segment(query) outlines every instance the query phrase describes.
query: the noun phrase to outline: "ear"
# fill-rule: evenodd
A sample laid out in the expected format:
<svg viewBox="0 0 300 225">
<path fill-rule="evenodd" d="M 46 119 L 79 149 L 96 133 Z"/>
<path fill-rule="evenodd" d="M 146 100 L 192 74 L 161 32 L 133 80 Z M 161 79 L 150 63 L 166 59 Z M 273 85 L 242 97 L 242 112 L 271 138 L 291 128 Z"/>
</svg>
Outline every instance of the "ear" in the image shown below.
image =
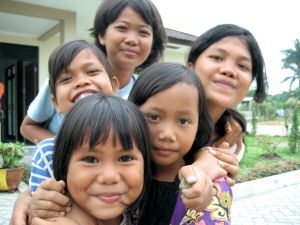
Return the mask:
<svg viewBox="0 0 300 225">
<path fill-rule="evenodd" d="M 61 109 L 58 104 L 56 99 L 52 94 L 51 99 L 51 100 L 55 108 L 58 113 L 61 113 Z"/>
<path fill-rule="evenodd" d="M 104 46 L 105 46 L 105 33 L 103 36 L 99 35 L 98 36 L 99 43 Z"/>
<path fill-rule="evenodd" d="M 193 69 L 195 68 L 194 64 L 190 62 L 189 63 L 188 61 L 187 66 Z"/>
<path fill-rule="evenodd" d="M 119 82 L 117 77 L 115 76 L 113 76 L 111 80 L 113 91 L 113 95 L 117 95 L 119 91 Z"/>
</svg>

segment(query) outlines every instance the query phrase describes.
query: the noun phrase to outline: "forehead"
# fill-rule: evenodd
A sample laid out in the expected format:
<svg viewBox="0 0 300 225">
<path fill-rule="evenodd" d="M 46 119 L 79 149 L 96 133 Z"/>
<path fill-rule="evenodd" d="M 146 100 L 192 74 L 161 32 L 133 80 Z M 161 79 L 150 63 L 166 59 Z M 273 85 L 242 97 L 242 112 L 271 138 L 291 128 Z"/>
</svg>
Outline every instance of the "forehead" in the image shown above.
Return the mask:
<svg viewBox="0 0 300 225">
<path fill-rule="evenodd" d="M 173 109 L 184 110 L 191 108 L 196 109 L 198 106 L 199 99 L 198 98 L 198 89 L 192 84 L 191 84 L 184 82 L 180 82 L 164 90 L 159 92 L 147 99 L 145 103 L 142 105 L 147 106 L 145 105 L 150 106 L 155 108 L 159 106 L 167 110 L 175 110 Z"/>
<path fill-rule="evenodd" d="M 139 12 L 134 9 L 130 6 L 126 6 L 121 10 L 119 15 L 116 20 L 116 22 L 121 21 L 126 22 L 124 21 L 137 22 L 141 22 L 145 24 L 147 24 L 147 23 Z"/>
</svg>

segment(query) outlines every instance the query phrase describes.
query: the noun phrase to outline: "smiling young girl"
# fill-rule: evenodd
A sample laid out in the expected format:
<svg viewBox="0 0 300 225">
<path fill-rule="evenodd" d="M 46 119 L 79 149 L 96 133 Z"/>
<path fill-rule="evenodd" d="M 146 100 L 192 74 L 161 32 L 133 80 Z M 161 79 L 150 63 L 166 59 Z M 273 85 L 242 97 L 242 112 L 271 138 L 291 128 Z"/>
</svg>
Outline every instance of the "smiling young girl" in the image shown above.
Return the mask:
<svg viewBox="0 0 300 225">
<path fill-rule="evenodd" d="M 64 115 L 66 115 L 76 101 L 89 95 L 101 92 L 101 93 L 112 94 L 117 93 L 118 89 L 118 83 L 116 78 L 109 75 L 110 71 L 105 57 L 99 49 L 95 45 L 87 43 L 88 42 L 79 40 L 77 41 L 72 41 L 62 45 L 53 51 L 49 59 L 50 86 L 52 94 L 52 101 L 56 108 L 56 110 Z M 33 154 L 32 161 L 30 183 L 30 188 L 32 193 L 36 190 L 37 186 L 44 180 L 53 176 L 52 163 L 52 156 L 55 137 L 46 139 L 38 144 Z"/>
<path fill-rule="evenodd" d="M 91 33 L 95 41 L 96 46 L 104 52 L 106 56 L 113 75 L 118 78 L 120 89 L 118 95 L 126 99 L 134 83 L 138 76 L 135 74 L 136 70 L 141 70 L 151 64 L 159 60 L 163 52 L 167 39 L 161 17 L 155 5 L 149 0 L 104 0 L 97 10 L 94 19 L 94 24 Z M 52 137 L 58 132 L 63 116 L 56 112 L 51 102 L 51 94 L 48 84 L 41 89 L 37 97 L 29 107 L 27 114 L 22 123 L 20 129 L 22 136 L 36 144 L 46 138 Z"/>
<path fill-rule="evenodd" d="M 196 154 L 201 147 L 209 143 L 211 135 L 211 129 L 209 116 L 206 107 L 206 102 L 203 88 L 199 79 L 194 71 L 182 65 L 171 63 L 160 63 L 151 66 L 144 70 L 139 78 L 134 85 L 128 100 L 136 104 L 144 114 L 149 127 L 152 142 L 151 153 L 155 168 L 154 179 L 151 185 L 151 191 L 148 195 L 148 201 L 144 212 L 141 219 L 140 224 L 162 224 L 169 225 L 176 203 L 179 192 L 179 182 L 178 173 L 181 167 L 192 163 L 195 159 Z M 184 189 L 181 196 L 184 198 Z"/>
<path fill-rule="evenodd" d="M 246 124 L 242 116 L 232 108 L 242 101 L 247 94 L 251 84 L 256 79 L 256 84 L 254 96 L 254 100 L 259 103 L 265 99 L 267 86 L 264 61 L 261 51 L 257 42 L 252 34 L 246 29 L 233 24 L 223 24 L 212 28 L 204 33 L 194 42 L 188 55 L 188 65 L 196 71 L 203 84 L 206 97 L 207 109 L 213 125 L 212 136 L 212 144 L 224 137 L 225 131 L 225 124 L 232 118 L 239 122 L 245 132 Z M 214 186 L 216 193 L 213 197 L 213 201 L 205 212 L 192 210 L 187 210 L 179 198 L 178 200 L 175 212 L 173 217 L 172 224 L 230 224 L 230 206 L 232 202 L 232 194 L 230 188 L 225 192 L 226 183 L 222 180 L 227 177 L 223 177 L 215 181 Z M 238 154 L 242 148 L 242 137 L 233 139 L 229 142 L 230 150 Z M 217 159 L 204 151 L 200 152 L 198 157 L 209 162 L 203 165 L 215 165 Z M 202 168 L 206 171 L 215 171 L 208 168 Z M 212 151 L 213 154 L 219 154 L 215 151 Z"/>
<path fill-rule="evenodd" d="M 118 97 L 95 94 L 86 97 L 75 104 L 65 118 L 61 129 L 57 136 L 54 149 L 53 160 L 54 175 L 56 179 L 64 181 L 66 185 L 66 194 L 70 197 L 72 204 L 72 211 L 64 217 L 58 217 L 50 224 L 107 225 L 134 225 L 138 219 L 138 213 L 142 206 L 141 201 L 151 179 L 150 158 L 150 138 L 146 122 L 142 114 L 135 105 Z M 34 217 L 31 224 L 40 224 L 46 221 Z"/>
</svg>

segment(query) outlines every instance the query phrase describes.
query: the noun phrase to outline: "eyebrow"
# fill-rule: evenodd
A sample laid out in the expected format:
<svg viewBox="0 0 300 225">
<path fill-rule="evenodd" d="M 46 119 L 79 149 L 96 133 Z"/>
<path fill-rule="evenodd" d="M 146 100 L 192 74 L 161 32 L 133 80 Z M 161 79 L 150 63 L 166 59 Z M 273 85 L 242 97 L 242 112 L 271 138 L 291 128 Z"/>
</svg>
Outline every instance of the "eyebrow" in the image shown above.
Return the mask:
<svg viewBox="0 0 300 225">
<path fill-rule="evenodd" d="M 143 24 L 139 24 L 139 27 L 143 27 L 147 28 L 152 29 L 152 26 L 146 23 L 141 23 Z M 113 23 L 122 23 L 129 24 L 131 23 L 125 20 L 117 20 Z"/>
<path fill-rule="evenodd" d="M 214 47 L 212 48 L 208 51 L 217 51 L 223 53 L 227 53 L 229 52 L 225 50 L 225 49 L 217 47 Z M 241 58 L 239 59 L 246 60 L 247 61 L 252 62 L 251 58 L 250 58 L 246 56 L 242 56 L 238 58 Z"/>
</svg>

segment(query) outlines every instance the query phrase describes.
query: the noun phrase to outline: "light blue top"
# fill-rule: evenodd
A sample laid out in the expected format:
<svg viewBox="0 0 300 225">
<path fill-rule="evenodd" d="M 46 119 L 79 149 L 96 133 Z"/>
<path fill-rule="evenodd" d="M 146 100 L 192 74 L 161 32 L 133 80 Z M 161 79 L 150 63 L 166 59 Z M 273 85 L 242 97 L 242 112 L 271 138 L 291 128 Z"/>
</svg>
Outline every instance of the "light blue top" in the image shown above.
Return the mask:
<svg viewBox="0 0 300 225">
<path fill-rule="evenodd" d="M 64 117 L 62 114 L 57 113 L 53 104 L 51 100 L 51 93 L 49 85 L 47 80 L 43 85 L 38 94 L 32 102 L 29 107 L 27 113 L 31 120 L 38 122 L 45 122 L 45 127 L 51 131 L 51 132 L 56 134 L 58 131 L 61 123 Z"/>
<path fill-rule="evenodd" d="M 31 104 L 30 105 L 27 114 L 32 120 L 38 122 L 42 122 L 46 121 L 45 124 L 45 128 L 46 128 L 52 132 L 52 133 L 57 134 L 61 124 L 64 117 L 62 114 L 56 112 L 55 108 L 51 100 L 51 93 L 49 85 L 47 80 L 43 85 L 38 94 Z M 119 90 L 118 95 L 119 96 L 125 99 L 127 99 L 130 91 L 132 88 L 138 76 L 139 75 L 133 74 L 129 83 L 125 86 Z"/>
</svg>

